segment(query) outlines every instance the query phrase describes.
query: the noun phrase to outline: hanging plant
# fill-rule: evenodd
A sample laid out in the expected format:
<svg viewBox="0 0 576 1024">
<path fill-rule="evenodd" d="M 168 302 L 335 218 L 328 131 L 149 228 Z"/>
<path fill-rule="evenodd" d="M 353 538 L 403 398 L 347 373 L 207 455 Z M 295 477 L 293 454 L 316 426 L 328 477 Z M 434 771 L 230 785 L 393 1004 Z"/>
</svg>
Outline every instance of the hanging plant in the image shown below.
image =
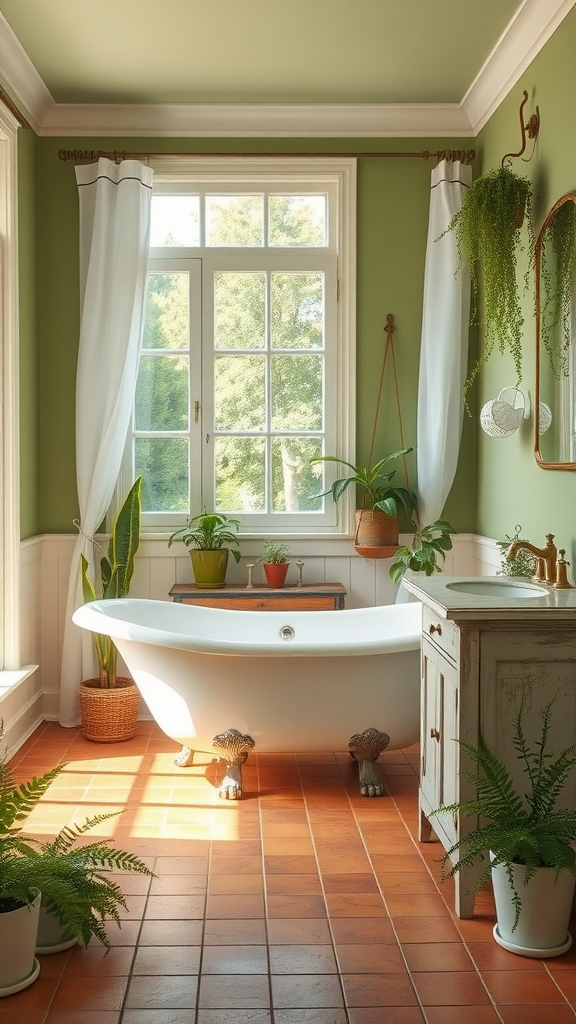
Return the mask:
<svg viewBox="0 0 576 1024">
<path fill-rule="evenodd" d="M 465 263 L 469 264 L 471 281 L 471 302 L 470 325 L 478 323 L 479 287 L 482 283 L 485 339 L 483 352 L 472 368 L 464 386 L 464 401 L 469 414 L 467 393 L 497 345 L 502 354 L 508 349 L 513 358 L 518 381 L 522 380 L 522 341 L 524 321 L 518 289 L 517 274 L 517 254 L 525 249 L 521 231 L 525 220 L 527 225 L 528 245 L 528 266 L 525 276 L 526 287 L 533 262 L 534 242 L 532 223 L 532 189 L 529 180 L 519 176 L 506 166 L 491 171 L 474 181 L 466 194 L 461 208 L 452 219 L 446 231 L 455 231 L 459 267 Z"/>
<path fill-rule="evenodd" d="M 548 354 L 550 367 L 557 381 L 569 373 L 568 357 L 572 336 L 572 323 L 574 299 L 576 284 L 576 196 L 569 195 L 559 200 L 544 223 L 536 244 L 540 262 L 539 286 L 541 291 L 539 332 L 540 339 Z"/>
</svg>

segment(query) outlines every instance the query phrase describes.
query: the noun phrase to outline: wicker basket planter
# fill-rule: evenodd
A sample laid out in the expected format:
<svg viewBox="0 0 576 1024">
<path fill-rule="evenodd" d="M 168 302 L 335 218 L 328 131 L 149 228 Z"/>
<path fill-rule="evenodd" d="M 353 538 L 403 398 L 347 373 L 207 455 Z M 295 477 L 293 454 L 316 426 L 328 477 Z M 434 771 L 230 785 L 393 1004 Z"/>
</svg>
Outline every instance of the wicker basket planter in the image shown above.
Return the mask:
<svg viewBox="0 0 576 1024">
<path fill-rule="evenodd" d="M 117 677 L 116 686 L 112 688 L 101 688 L 99 679 L 84 680 L 79 687 L 81 722 L 84 737 L 92 741 L 106 743 L 123 741 L 131 738 L 135 734 L 140 702 L 140 695 L 136 685 L 130 677 Z"/>
<path fill-rule="evenodd" d="M 392 557 L 398 548 L 399 540 L 399 533 L 398 518 L 390 516 L 376 509 L 365 509 L 355 511 L 355 529 L 354 546 L 357 553 L 366 558 L 385 558 Z"/>
</svg>

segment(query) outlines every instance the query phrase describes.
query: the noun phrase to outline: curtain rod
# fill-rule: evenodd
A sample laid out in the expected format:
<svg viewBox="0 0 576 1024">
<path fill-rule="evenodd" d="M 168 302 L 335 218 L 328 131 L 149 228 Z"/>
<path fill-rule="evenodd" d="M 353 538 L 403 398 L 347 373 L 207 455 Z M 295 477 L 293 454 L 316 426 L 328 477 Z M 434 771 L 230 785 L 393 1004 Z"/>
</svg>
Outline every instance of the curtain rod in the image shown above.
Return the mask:
<svg viewBox="0 0 576 1024">
<path fill-rule="evenodd" d="M 212 158 L 220 157 L 255 158 L 267 157 L 280 158 L 293 158 L 311 156 L 337 158 L 347 157 L 368 158 L 407 158 L 459 160 L 466 163 L 472 161 L 476 154 L 475 150 L 451 150 L 396 152 L 322 152 L 318 153 L 306 152 L 263 152 L 237 153 L 231 152 L 203 153 L 139 153 L 123 151 L 79 150 L 62 150 L 58 150 L 58 159 L 63 162 L 88 160 L 93 161 L 102 157 L 118 161 L 128 159 L 137 159 L 144 160 L 156 157 L 183 158 L 197 157 Z"/>
<path fill-rule="evenodd" d="M 29 123 L 6 92 L 0 86 L 0 100 L 12 114 L 22 128 L 29 129 L 30 125 Z"/>
</svg>

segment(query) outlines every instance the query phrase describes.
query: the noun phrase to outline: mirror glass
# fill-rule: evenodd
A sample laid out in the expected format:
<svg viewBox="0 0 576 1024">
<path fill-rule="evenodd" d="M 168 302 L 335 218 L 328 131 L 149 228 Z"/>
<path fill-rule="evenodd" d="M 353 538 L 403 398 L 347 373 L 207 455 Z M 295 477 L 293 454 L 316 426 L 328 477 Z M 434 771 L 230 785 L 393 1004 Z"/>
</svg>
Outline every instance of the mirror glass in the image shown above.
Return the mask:
<svg viewBox="0 0 576 1024">
<path fill-rule="evenodd" d="M 556 202 L 546 218 L 536 241 L 535 260 L 536 284 L 536 376 L 535 403 L 535 455 L 538 464 L 547 469 L 576 470 L 576 325 L 575 321 L 576 299 L 576 193 L 567 193 Z"/>
</svg>

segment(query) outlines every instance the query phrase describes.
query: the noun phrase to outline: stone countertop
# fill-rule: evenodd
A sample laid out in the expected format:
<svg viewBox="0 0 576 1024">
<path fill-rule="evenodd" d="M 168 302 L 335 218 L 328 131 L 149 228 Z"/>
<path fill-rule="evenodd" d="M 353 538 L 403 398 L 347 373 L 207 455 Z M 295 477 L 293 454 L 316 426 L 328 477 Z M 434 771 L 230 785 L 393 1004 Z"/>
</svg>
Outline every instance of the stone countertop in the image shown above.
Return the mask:
<svg viewBox="0 0 576 1024">
<path fill-rule="evenodd" d="M 423 573 L 409 572 L 403 577 L 402 586 L 419 601 L 433 609 L 441 617 L 451 620 L 468 620 L 531 621 L 549 619 L 570 621 L 576 625 L 576 588 L 560 589 L 544 586 L 521 577 L 486 576 L 482 577 L 462 576 L 448 576 L 441 573 L 428 577 Z M 466 593 L 466 585 L 470 584 L 474 587 L 479 582 L 492 583 L 498 587 L 498 593 Z M 514 592 L 517 586 L 534 589 L 534 597 L 518 596 Z"/>
</svg>

